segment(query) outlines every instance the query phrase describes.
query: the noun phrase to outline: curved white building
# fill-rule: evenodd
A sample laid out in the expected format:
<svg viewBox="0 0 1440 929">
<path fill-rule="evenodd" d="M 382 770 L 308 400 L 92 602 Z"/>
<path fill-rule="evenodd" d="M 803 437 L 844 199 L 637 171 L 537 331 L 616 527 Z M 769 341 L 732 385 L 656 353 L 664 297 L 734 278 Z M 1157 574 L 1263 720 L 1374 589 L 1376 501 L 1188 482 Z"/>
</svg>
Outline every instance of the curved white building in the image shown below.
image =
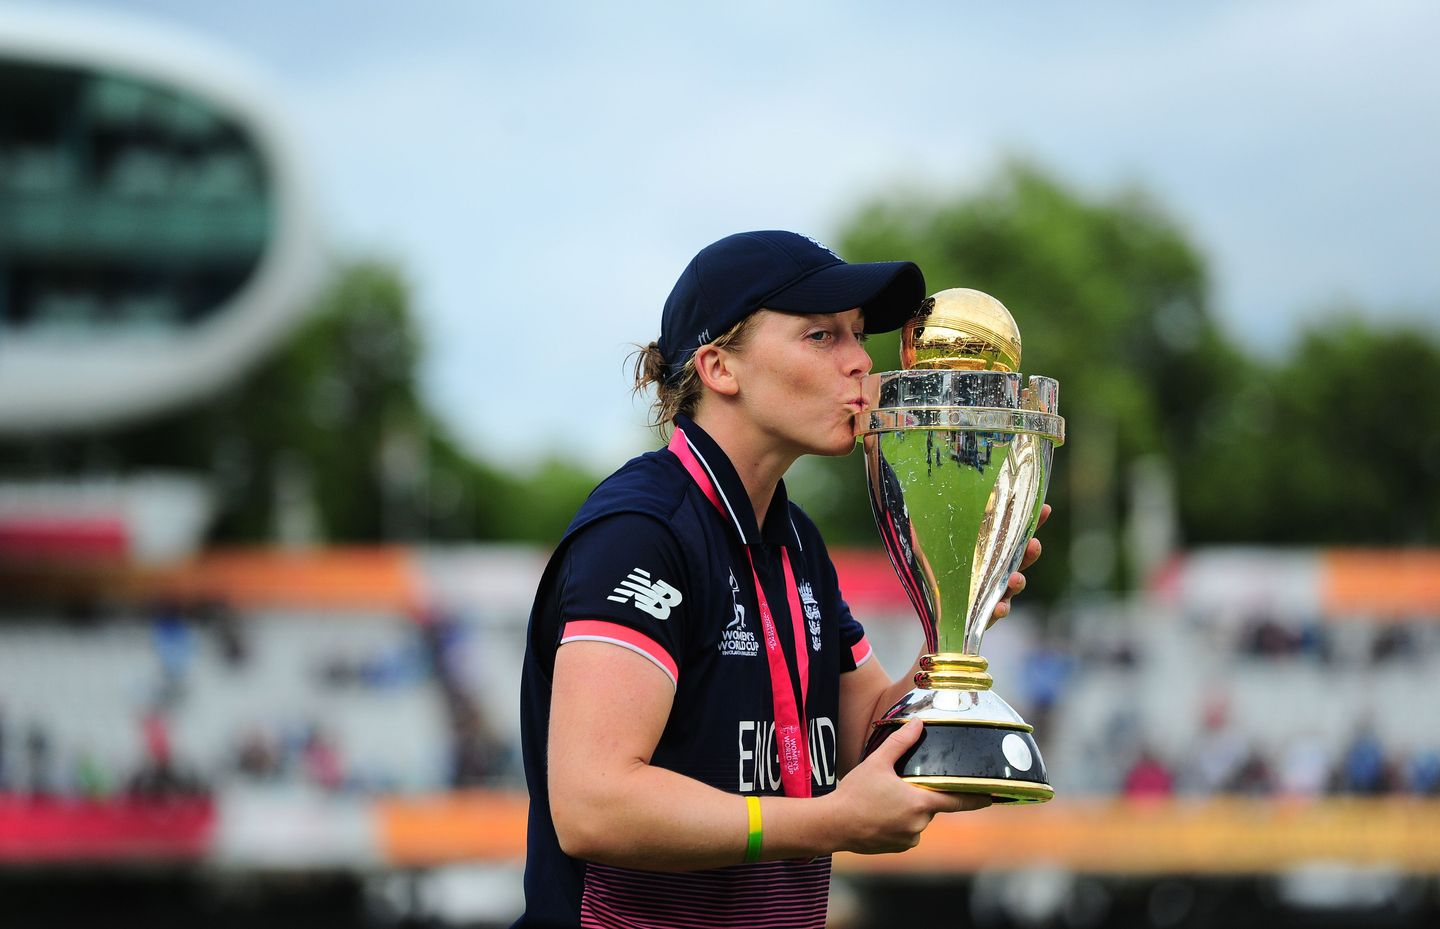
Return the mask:
<svg viewBox="0 0 1440 929">
<path fill-rule="evenodd" d="M 61 432 L 131 419 L 185 404 L 230 382 L 277 341 L 299 317 L 321 276 L 323 253 L 294 135 L 284 126 L 279 95 L 224 52 L 201 39 L 91 10 L 67 14 L 7 6 L 0 18 L 0 434 Z"/>
</svg>

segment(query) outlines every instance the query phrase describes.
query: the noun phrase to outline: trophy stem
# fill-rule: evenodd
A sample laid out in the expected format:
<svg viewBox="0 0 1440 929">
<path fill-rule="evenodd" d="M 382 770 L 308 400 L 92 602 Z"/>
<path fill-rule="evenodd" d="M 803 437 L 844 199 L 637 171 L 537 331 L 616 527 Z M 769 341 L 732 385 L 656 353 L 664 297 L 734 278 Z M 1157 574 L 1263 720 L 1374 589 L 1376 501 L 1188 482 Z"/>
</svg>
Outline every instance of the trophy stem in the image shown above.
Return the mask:
<svg viewBox="0 0 1440 929">
<path fill-rule="evenodd" d="M 987 670 L 989 661 L 981 656 L 949 652 L 922 655 L 919 664 L 921 669 L 913 676 L 916 688 L 932 690 L 954 690 L 985 691 L 990 689 L 994 680 Z"/>
</svg>

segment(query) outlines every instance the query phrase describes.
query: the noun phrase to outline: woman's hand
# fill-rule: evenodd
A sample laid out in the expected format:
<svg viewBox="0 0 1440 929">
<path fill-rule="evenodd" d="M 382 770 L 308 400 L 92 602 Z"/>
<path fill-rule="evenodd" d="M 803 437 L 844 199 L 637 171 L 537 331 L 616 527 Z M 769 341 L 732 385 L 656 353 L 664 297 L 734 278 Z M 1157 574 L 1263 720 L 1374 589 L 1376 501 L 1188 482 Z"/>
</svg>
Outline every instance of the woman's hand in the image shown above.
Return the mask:
<svg viewBox="0 0 1440 929">
<path fill-rule="evenodd" d="M 990 625 L 1009 614 L 1013 597 L 1025 589 L 1026 579 L 1021 572 L 1033 565 L 1041 555 L 1042 546 L 1038 538 L 1031 538 L 1028 543 L 1019 570 L 1011 574 L 1008 580 L 1006 593 L 996 605 L 990 621 Z M 1049 517 L 1052 509 L 1049 504 L 1043 504 L 1037 523 L 1037 529 L 1045 524 Z"/>
<path fill-rule="evenodd" d="M 895 773 L 894 767 L 899 759 L 921 736 L 923 725 L 917 720 L 911 720 L 894 732 L 868 757 L 843 778 L 834 793 L 825 798 L 839 808 L 834 818 L 841 833 L 837 843 L 840 850 L 872 854 L 904 851 L 918 844 L 921 834 L 937 813 L 979 809 L 990 805 L 990 797 L 929 790 L 906 782 Z"/>
</svg>

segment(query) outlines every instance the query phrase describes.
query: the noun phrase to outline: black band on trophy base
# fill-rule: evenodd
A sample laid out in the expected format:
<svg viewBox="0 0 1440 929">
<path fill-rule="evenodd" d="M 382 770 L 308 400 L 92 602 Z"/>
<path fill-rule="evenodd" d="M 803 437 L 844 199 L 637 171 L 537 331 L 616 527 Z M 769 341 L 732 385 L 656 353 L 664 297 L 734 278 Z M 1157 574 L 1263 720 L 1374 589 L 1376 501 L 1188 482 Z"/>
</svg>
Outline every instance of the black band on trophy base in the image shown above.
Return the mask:
<svg viewBox="0 0 1440 929">
<path fill-rule="evenodd" d="M 931 720 L 926 722 L 919 741 L 896 762 L 896 773 L 911 783 L 937 790 L 988 795 L 997 802 L 1018 803 L 1047 801 L 1053 797 L 1043 760 L 1030 732 L 1006 727 L 953 723 Z M 905 720 L 884 721 L 874 727 L 865 748 L 867 756 Z"/>
</svg>

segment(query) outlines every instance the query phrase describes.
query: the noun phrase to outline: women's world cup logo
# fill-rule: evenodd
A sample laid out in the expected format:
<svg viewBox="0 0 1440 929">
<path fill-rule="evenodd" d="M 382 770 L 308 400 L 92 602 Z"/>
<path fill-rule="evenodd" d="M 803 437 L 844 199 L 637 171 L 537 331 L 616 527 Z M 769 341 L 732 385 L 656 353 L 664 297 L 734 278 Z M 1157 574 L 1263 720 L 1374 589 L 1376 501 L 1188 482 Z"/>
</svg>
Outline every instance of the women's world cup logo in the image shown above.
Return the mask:
<svg viewBox="0 0 1440 929">
<path fill-rule="evenodd" d="M 732 568 L 729 575 L 729 583 L 732 599 L 732 618 L 722 632 L 719 649 L 722 656 L 755 657 L 759 650 L 759 641 L 753 632 L 746 625 L 746 608 L 740 601 L 740 589 L 738 581 Z"/>
</svg>

